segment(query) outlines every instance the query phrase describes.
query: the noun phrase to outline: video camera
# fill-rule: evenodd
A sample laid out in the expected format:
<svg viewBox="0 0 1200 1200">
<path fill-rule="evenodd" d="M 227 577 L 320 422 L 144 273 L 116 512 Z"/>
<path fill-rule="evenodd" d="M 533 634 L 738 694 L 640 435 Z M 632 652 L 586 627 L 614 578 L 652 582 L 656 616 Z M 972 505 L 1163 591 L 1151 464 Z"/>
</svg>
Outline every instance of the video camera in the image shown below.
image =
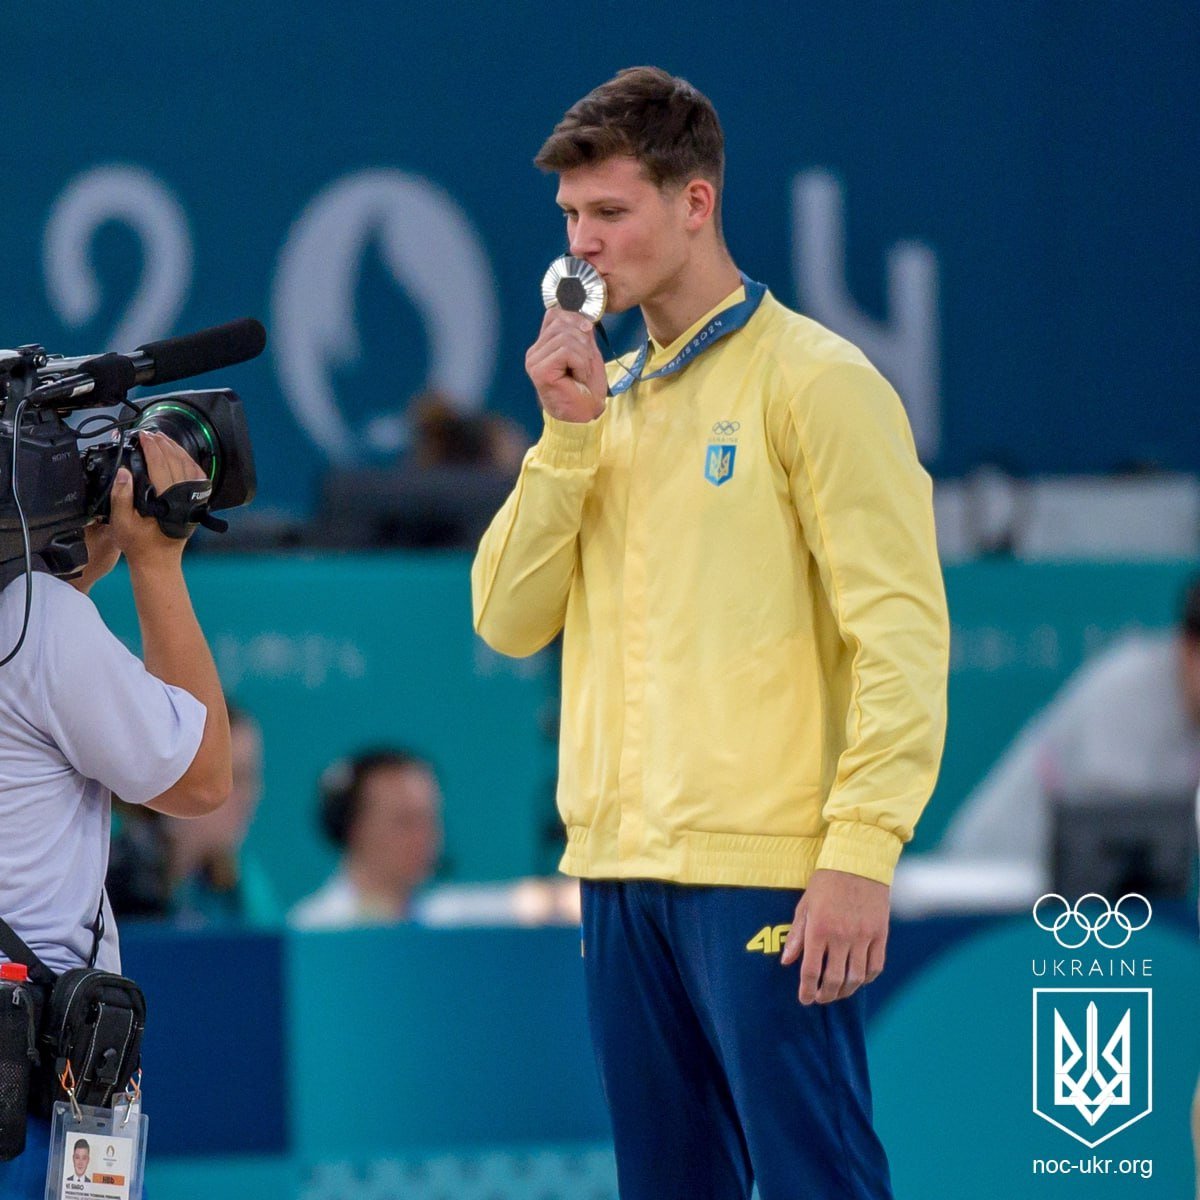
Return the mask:
<svg viewBox="0 0 1200 1200">
<path fill-rule="evenodd" d="M 133 477 L 135 506 L 141 514 L 155 517 L 166 534 L 184 538 L 197 523 L 222 532 L 228 526 L 210 512 L 245 505 L 255 496 L 256 480 L 249 434 L 239 397 L 228 389 L 176 392 L 131 402 L 126 393 L 140 385 L 171 382 L 252 359 L 263 351 L 267 335 L 258 320 L 244 319 L 199 332 L 146 344 L 127 355 L 111 353 L 96 357 L 68 358 L 48 354 L 39 344 L 0 351 L 0 590 L 24 571 L 39 569 L 67 579 L 80 573 L 88 561 L 83 529 L 93 518 L 107 518 L 111 489 L 119 466 L 127 466 Z M 208 476 L 207 483 L 177 484 L 159 497 L 150 483 L 137 435 L 144 430 L 161 431 L 184 448 Z M 117 411 L 94 414 L 72 427 L 64 417 L 88 408 Z"/>
</svg>

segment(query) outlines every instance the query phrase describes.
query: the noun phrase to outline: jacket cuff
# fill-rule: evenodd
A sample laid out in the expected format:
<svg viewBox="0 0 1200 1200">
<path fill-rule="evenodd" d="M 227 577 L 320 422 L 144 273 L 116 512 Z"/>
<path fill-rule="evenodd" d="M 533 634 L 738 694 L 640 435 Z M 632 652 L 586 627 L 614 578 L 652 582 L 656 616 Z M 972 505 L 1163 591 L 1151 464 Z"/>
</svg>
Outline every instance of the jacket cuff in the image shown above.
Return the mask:
<svg viewBox="0 0 1200 1200">
<path fill-rule="evenodd" d="M 837 870 L 857 875 L 890 885 L 904 843 L 900 837 L 881 827 L 861 822 L 836 820 L 831 822 L 826 832 L 815 868 Z"/>
<path fill-rule="evenodd" d="M 551 467 L 572 468 L 589 468 L 598 465 L 600 456 L 601 428 L 604 414 L 588 422 L 569 422 L 558 420 L 543 411 L 544 430 L 535 450 L 537 460 Z"/>
</svg>

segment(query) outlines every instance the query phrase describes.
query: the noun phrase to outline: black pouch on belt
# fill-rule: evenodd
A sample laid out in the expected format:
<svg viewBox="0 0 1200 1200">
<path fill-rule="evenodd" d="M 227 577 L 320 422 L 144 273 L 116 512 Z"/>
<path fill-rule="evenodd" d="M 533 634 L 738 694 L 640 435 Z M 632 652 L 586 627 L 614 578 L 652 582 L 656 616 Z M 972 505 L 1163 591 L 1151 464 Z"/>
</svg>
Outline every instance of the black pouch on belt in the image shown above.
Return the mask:
<svg viewBox="0 0 1200 1200">
<path fill-rule="evenodd" d="M 89 968 L 75 968 L 58 977 L 51 991 L 42 1021 L 39 1042 L 41 1061 L 33 1080 L 32 1111 L 48 1117 L 55 1101 L 67 1099 L 61 1080 L 73 1078 L 76 1099 L 80 1104 L 110 1108 L 114 1094 L 123 1090 L 139 1066 L 146 1015 L 145 999 L 139 986 L 128 978 Z"/>
<path fill-rule="evenodd" d="M 89 966 L 71 969 L 60 975 L 53 974 L 1 919 L 0 946 L 13 962 L 26 963 L 36 1002 L 38 1062 L 33 1071 L 29 1094 L 29 1112 L 48 1119 L 56 1101 L 68 1099 L 63 1080 L 73 1084 L 75 1099 L 82 1105 L 110 1107 L 115 1093 L 122 1091 L 139 1068 L 146 1015 L 145 998 L 139 986 L 130 979 Z M 92 957 L 94 963 L 104 925 L 98 914 Z"/>
</svg>

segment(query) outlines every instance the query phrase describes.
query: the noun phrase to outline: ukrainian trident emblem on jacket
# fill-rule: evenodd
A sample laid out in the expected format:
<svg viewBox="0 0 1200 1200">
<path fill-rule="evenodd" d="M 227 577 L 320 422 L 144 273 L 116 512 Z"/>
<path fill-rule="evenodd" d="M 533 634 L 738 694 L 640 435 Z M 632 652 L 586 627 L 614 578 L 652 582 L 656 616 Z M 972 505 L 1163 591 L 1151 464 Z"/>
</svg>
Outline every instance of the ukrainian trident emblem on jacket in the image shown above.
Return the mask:
<svg viewBox="0 0 1200 1200">
<path fill-rule="evenodd" d="M 736 436 L 740 428 L 740 421 L 722 420 L 715 423 L 711 432 L 722 440 L 707 443 L 704 476 L 707 481 L 718 486 L 728 481 L 733 475 L 737 451 Z"/>
</svg>

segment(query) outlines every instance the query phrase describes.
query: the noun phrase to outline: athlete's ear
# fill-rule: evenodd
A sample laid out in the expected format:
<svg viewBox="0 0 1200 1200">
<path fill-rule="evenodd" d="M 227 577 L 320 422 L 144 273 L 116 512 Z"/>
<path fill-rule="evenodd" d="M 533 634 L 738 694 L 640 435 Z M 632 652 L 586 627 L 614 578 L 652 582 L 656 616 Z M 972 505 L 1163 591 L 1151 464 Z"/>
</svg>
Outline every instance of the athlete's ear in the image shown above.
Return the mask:
<svg viewBox="0 0 1200 1200">
<path fill-rule="evenodd" d="M 685 209 L 685 226 L 689 232 L 697 231 L 714 216 L 716 205 L 716 189 L 710 181 L 702 178 L 697 178 L 688 182 L 681 191 L 681 201 Z"/>
</svg>

